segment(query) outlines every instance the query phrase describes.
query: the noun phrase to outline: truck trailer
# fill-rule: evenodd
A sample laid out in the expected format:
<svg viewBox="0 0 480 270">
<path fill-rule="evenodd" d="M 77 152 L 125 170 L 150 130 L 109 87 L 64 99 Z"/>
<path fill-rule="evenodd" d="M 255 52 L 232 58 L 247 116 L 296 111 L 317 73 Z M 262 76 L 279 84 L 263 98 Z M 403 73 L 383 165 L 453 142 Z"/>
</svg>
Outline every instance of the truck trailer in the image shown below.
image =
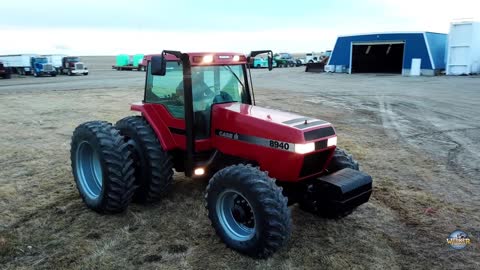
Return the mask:
<svg viewBox="0 0 480 270">
<path fill-rule="evenodd" d="M 0 55 L 0 60 L 5 66 L 10 68 L 12 72 L 21 75 L 28 75 L 32 74 L 31 64 L 30 60 L 32 57 L 36 57 L 39 55 L 33 54 L 17 54 L 15 55 Z"/>
</svg>

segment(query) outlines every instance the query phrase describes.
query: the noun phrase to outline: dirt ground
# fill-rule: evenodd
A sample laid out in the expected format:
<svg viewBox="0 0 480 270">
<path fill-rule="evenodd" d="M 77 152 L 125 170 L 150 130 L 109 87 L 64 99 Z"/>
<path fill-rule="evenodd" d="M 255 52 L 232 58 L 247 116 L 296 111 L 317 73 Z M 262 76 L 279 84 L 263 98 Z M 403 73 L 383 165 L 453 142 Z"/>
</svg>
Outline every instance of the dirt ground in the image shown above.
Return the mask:
<svg viewBox="0 0 480 270">
<path fill-rule="evenodd" d="M 480 77 L 417 77 L 304 73 L 302 68 L 255 70 L 253 74 L 257 105 L 291 111 L 329 121 L 334 124 L 339 135 L 339 145 L 350 151 L 360 161 L 362 169 L 374 177 L 374 191 L 370 202 L 358 208 L 352 215 L 340 220 L 321 219 L 292 206 L 293 232 L 289 245 L 267 260 L 254 260 L 227 249 L 214 232 L 204 210 L 203 193 L 206 185 L 205 181 L 193 181 L 176 174 L 173 192 L 157 205 L 133 205 L 125 213 L 117 215 L 99 215 L 85 207 L 76 191 L 71 173 L 69 155 L 70 136 L 77 125 L 87 120 L 102 119 L 113 122 L 130 114 L 128 104 L 143 99 L 144 72 L 108 70 L 113 58 L 85 58 L 92 71 L 88 77 L 16 78 L 0 81 L 0 269 L 9 269 L 310 269 L 480 269 L 480 203 L 478 199 L 480 188 Z M 462 250 L 454 250 L 447 245 L 446 237 L 457 228 L 467 232 L 473 243 Z"/>
</svg>

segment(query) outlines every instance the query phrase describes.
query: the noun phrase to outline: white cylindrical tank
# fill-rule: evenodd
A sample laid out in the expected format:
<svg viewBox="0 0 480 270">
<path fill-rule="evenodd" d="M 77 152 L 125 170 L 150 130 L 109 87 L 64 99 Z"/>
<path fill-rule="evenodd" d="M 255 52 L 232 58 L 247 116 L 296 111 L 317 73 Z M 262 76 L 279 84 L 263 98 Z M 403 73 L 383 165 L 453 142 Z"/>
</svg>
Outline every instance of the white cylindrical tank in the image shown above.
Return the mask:
<svg viewBox="0 0 480 270">
<path fill-rule="evenodd" d="M 454 75 L 475 74 L 480 73 L 480 22 L 466 21 L 460 22 L 451 22 L 450 31 L 448 41 L 446 73 L 448 75 Z"/>
</svg>

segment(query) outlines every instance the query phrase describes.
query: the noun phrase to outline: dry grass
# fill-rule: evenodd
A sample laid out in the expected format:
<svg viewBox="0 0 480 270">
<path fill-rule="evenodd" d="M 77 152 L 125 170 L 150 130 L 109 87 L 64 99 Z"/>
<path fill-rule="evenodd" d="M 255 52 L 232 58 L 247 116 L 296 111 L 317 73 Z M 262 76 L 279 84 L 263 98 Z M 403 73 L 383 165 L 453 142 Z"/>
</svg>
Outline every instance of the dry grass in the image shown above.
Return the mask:
<svg viewBox="0 0 480 270">
<path fill-rule="evenodd" d="M 435 268 L 439 269 L 474 268 L 479 266 L 479 252 L 472 247 L 460 252 L 452 252 L 446 245 L 445 237 L 457 227 L 473 231 L 479 223 L 478 214 L 463 207 L 448 204 L 435 193 L 422 189 L 414 184 L 417 179 L 440 177 L 442 172 L 433 170 L 434 161 L 424 158 L 394 142 L 390 142 L 380 129 L 355 126 L 345 120 L 353 117 L 350 113 L 323 107 L 323 111 L 289 96 L 274 102 L 271 98 L 275 93 L 265 90 L 259 98 L 259 104 L 277 107 L 319 117 L 338 123 L 337 130 L 341 136 L 340 143 L 358 157 L 366 171 L 373 174 L 375 181 L 375 191 L 371 201 L 343 220 L 325 220 L 300 211 L 296 206 L 292 207 L 293 233 L 289 245 L 267 260 L 254 260 L 227 249 L 215 234 L 204 211 L 203 194 L 206 182 L 193 181 L 176 174 L 173 192 L 160 203 L 153 205 L 133 205 L 123 214 L 107 216 L 99 215 L 85 208 L 78 195 L 72 179 L 69 161 L 69 144 L 72 131 L 79 123 L 93 119 L 103 119 L 113 122 L 129 114 L 127 103 L 141 99 L 137 91 L 119 89 L 112 92 L 99 90 L 6 95 L 0 96 L 0 199 L 0 264 L 3 269 L 264 269 L 374 269 Z M 376 117 L 364 116 L 375 124 Z"/>
</svg>

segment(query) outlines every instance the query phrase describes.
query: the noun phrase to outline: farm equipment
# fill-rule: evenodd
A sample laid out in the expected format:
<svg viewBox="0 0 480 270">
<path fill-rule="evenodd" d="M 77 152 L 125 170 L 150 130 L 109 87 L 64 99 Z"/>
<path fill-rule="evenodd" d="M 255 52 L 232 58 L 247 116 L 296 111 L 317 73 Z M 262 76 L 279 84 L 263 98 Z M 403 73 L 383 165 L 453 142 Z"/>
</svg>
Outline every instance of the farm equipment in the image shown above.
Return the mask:
<svg viewBox="0 0 480 270">
<path fill-rule="evenodd" d="M 141 115 L 124 117 L 114 125 L 103 121 L 92 121 L 81 124 L 74 131 L 71 144 L 72 172 L 81 197 L 88 207 L 100 213 L 124 212 L 131 200 L 141 202 L 154 202 L 164 197 L 173 183 L 173 170 L 194 178 L 210 177 L 205 197 L 208 216 L 217 234 L 230 248 L 253 257 L 262 258 L 270 256 L 287 242 L 291 233 L 291 215 L 288 206 L 297 202 L 301 209 L 325 217 L 342 217 L 369 200 L 372 190 L 372 178 L 359 170 L 359 165 L 346 151 L 337 147 L 337 136 L 332 124 L 322 120 L 256 106 L 248 64 L 251 58 L 262 53 L 268 53 L 268 69 L 272 70 L 274 54 L 270 51 L 254 51 L 249 57 L 235 53 L 182 53 L 178 51 L 163 51 L 161 56 L 153 56 L 148 64 L 143 102 L 131 104 L 131 109 Z"/>
<path fill-rule="evenodd" d="M 136 54 L 132 56 L 130 56 L 125 54 L 121 54 L 116 56 L 116 65 L 113 65 L 112 68 L 118 70 L 137 70 L 139 71 L 144 70 L 144 66 L 142 65 L 141 64 L 144 57 L 144 55 L 142 54 Z"/>
<path fill-rule="evenodd" d="M 1 61 L 0 64 L 0 77 L 2 77 L 4 79 L 10 79 L 11 77 L 11 69 L 9 67 L 5 67 L 3 63 Z"/>
<path fill-rule="evenodd" d="M 292 67 L 296 66 L 296 62 L 290 53 L 280 53 L 279 54 L 275 54 L 274 59 L 278 67 Z"/>
<path fill-rule="evenodd" d="M 327 51 L 324 53 L 322 53 L 320 57 L 314 62 L 308 62 L 306 65 L 305 72 L 323 72 L 325 71 L 325 67 L 327 64 L 331 54 L 331 51 Z"/>
<path fill-rule="evenodd" d="M 60 74 L 66 74 L 70 76 L 78 74 L 88 75 L 89 71 L 86 65 L 82 62 L 81 62 L 79 57 L 71 56 L 66 56 L 61 59 L 61 65 L 59 69 Z"/>
</svg>

